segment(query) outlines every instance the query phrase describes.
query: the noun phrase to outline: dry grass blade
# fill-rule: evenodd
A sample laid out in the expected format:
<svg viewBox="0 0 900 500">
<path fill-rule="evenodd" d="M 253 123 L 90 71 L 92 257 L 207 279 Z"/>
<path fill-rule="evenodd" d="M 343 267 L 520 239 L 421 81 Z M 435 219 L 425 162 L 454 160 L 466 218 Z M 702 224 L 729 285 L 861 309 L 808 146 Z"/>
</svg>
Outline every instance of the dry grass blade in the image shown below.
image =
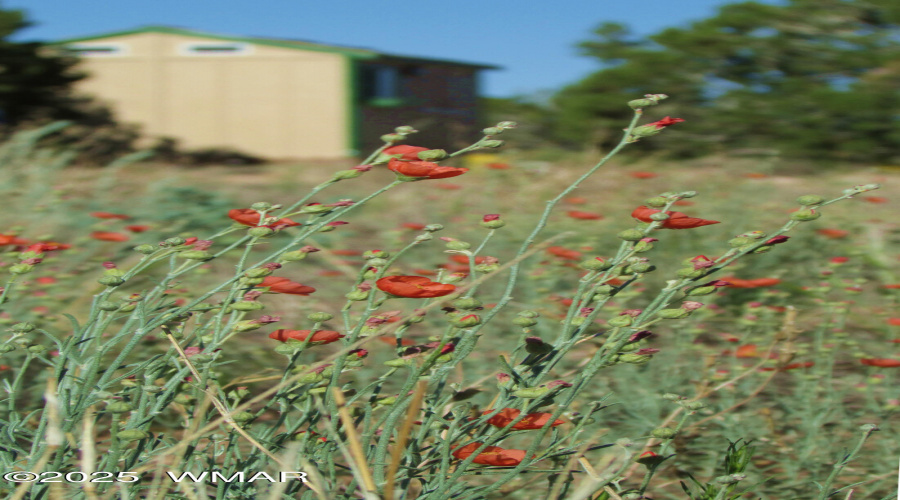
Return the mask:
<svg viewBox="0 0 900 500">
<path fill-rule="evenodd" d="M 83 419 L 82 436 L 80 451 L 81 452 L 80 467 L 85 476 L 92 477 L 95 470 L 96 460 L 96 456 L 94 424 L 94 407 L 90 406 L 86 411 Z M 97 500 L 95 483 L 88 481 L 83 483 L 83 490 L 88 500 Z"/>
<path fill-rule="evenodd" d="M 408 409 L 402 426 L 391 454 L 391 462 L 388 469 L 386 482 L 383 493 L 384 499 L 391 500 L 393 497 L 393 491 L 396 473 L 399 469 L 406 443 L 414 422 L 422 404 L 428 383 L 424 380 L 417 381 L 417 384 L 410 405 Z"/>
<path fill-rule="evenodd" d="M 377 490 L 374 480 L 366 462 L 366 458 L 357 432 L 352 417 L 346 407 L 346 401 L 340 388 L 333 388 L 333 394 L 345 432 L 352 457 L 363 483 L 367 493 L 376 494 Z"/>
<path fill-rule="evenodd" d="M 59 415 L 59 401 L 57 393 L 57 389 L 56 378 L 52 375 L 47 378 L 47 384 L 44 395 L 46 403 L 46 412 L 48 420 L 47 430 L 45 435 L 47 444 L 46 450 L 32 470 L 29 472 L 36 474 L 43 470 L 46 465 L 55 452 L 63 443 L 64 436 L 61 430 L 61 423 Z M 10 500 L 21 500 L 28 494 L 28 490 L 31 485 L 29 482 L 23 482 L 16 489 Z"/>
</svg>

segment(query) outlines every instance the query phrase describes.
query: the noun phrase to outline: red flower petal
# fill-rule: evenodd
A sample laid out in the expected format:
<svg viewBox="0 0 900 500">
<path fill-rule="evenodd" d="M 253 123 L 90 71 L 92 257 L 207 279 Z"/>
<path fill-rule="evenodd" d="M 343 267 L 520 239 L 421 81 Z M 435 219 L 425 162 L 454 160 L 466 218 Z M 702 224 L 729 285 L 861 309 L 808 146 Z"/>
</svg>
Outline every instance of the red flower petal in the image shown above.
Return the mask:
<svg viewBox="0 0 900 500">
<path fill-rule="evenodd" d="M 513 430 L 530 430 L 541 429 L 552 417 L 552 413 L 545 413 L 539 412 L 526 415 L 524 418 L 511 427 Z M 522 413 L 520 410 L 511 408 L 504 408 L 497 414 L 487 420 L 487 423 L 496 427 L 505 427 Z M 565 422 L 557 418 L 549 427 L 561 425 Z M 494 412 L 493 410 L 486 410 L 481 414 L 486 415 Z"/>
<path fill-rule="evenodd" d="M 419 152 L 428 151 L 428 148 L 406 145 L 397 145 L 385 149 L 382 153 L 385 155 L 400 155 L 399 159 L 407 161 L 419 161 L 418 154 Z"/>
<path fill-rule="evenodd" d="M 900 360 L 893 359 L 879 358 L 869 358 L 865 359 L 860 359 L 860 362 L 865 365 L 869 366 L 887 368 L 900 367 Z"/>
<path fill-rule="evenodd" d="M 456 287 L 451 284 L 445 284 L 433 282 L 426 277 L 416 276 L 390 276 L 376 280 L 376 286 L 381 290 L 392 295 L 408 298 L 428 298 L 439 297 L 451 294 L 455 291 Z"/>
<path fill-rule="evenodd" d="M 662 223 L 661 227 L 668 229 L 682 229 L 693 228 L 720 223 L 719 221 L 709 220 L 698 218 L 690 217 L 683 213 L 672 211 L 665 212 L 671 217 Z M 649 223 L 654 221 L 650 217 L 652 214 L 662 212 L 645 206 L 640 206 L 632 212 L 631 216 L 640 221 Z"/>
<path fill-rule="evenodd" d="M 572 218 L 584 220 L 599 220 L 605 218 L 601 215 L 596 213 L 583 211 L 568 211 L 567 215 Z"/>
<path fill-rule="evenodd" d="M 255 286 L 258 287 L 267 287 L 269 292 L 307 296 L 317 290 L 313 287 L 294 282 L 287 278 L 281 277 L 268 276 L 264 278 L 262 283 Z"/>
<path fill-rule="evenodd" d="M 506 449 L 495 446 L 487 446 L 473 461 L 473 463 L 485 465 L 498 466 L 515 466 L 522 462 L 525 458 L 526 450 Z M 482 443 L 477 442 L 455 449 L 452 454 L 457 459 L 464 460 L 472 455 L 478 448 L 482 446 Z"/>
<path fill-rule="evenodd" d="M 271 333 L 269 337 L 278 341 L 285 342 L 290 339 L 301 341 L 305 341 L 311 331 L 309 330 L 294 330 L 280 329 Z M 346 336 L 335 331 L 321 330 L 317 330 L 312 335 L 310 344 L 315 345 L 325 344 L 334 342 Z"/>
<path fill-rule="evenodd" d="M 113 232 L 105 232 L 97 231 L 90 234 L 91 238 L 102 241 L 119 242 L 129 241 L 130 237 L 126 235 L 121 233 Z"/>
<path fill-rule="evenodd" d="M 396 173 L 409 177 L 418 177 L 430 179 L 439 179 L 453 177 L 461 175 L 469 170 L 466 168 L 461 168 L 441 166 L 433 162 L 417 161 L 404 161 L 393 159 L 388 162 L 388 168 Z"/>
<path fill-rule="evenodd" d="M 248 209 L 231 209 L 228 213 L 228 217 L 241 224 L 248 226 L 255 226 L 259 225 L 261 214 L 255 210 L 247 208 Z M 273 223 L 265 225 L 274 229 L 278 229 L 283 227 L 300 226 L 301 224 L 286 218 L 282 218 Z"/>
<path fill-rule="evenodd" d="M 757 288 L 773 286 L 779 284 L 782 280 L 774 278 L 741 279 L 730 276 L 720 278 L 724 281 L 728 282 L 728 287 L 735 288 Z"/>
<path fill-rule="evenodd" d="M 105 212 L 99 211 L 101 212 L 93 212 L 89 214 L 93 217 L 103 219 L 112 219 L 125 220 L 130 219 L 130 216 L 122 214 L 117 214 L 109 212 Z"/>
</svg>

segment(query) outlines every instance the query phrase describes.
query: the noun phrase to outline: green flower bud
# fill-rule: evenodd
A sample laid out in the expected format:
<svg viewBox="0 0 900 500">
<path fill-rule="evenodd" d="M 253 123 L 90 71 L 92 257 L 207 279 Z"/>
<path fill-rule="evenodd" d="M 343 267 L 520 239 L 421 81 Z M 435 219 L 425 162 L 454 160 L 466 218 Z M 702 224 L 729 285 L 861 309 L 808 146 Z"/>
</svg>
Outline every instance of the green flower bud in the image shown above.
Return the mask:
<svg viewBox="0 0 900 500">
<path fill-rule="evenodd" d="M 334 315 L 324 312 L 316 312 L 308 315 L 307 318 L 312 321 L 317 322 L 324 322 L 333 319 Z"/>
<path fill-rule="evenodd" d="M 624 363 L 642 365 L 648 363 L 653 356 L 648 355 L 644 355 L 633 353 L 623 353 L 616 356 L 616 361 Z"/>
<path fill-rule="evenodd" d="M 436 149 L 434 150 L 429 150 L 420 152 L 416 155 L 421 161 L 436 162 L 442 160 L 448 157 L 448 153 L 444 150 L 440 149 Z"/>
<path fill-rule="evenodd" d="M 483 140 L 478 143 L 479 146 L 483 148 L 497 148 L 501 147 L 505 142 L 501 140 L 497 140 L 490 139 L 486 140 Z"/>
<path fill-rule="evenodd" d="M 471 297 L 466 298 L 460 298 L 455 300 L 450 303 L 454 308 L 464 310 L 473 310 L 482 307 L 482 302 L 478 299 Z"/>
<path fill-rule="evenodd" d="M 394 359 L 386 361 L 383 364 L 390 367 L 406 367 L 412 365 L 412 360 L 410 359 L 396 358 L 398 359 Z"/>
<path fill-rule="evenodd" d="M 817 195 L 804 195 L 797 198 L 796 202 L 801 205 L 808 206 L 820 205 L 822 203 L 826 201 L 825 198 Z"/>
<path fill-rule="evenodd" d="M 190 251 L 185 251 L 180 254 L 183 258 L 191 260 L 203 261 L 207 261 L 213 259 L 214 257 L 212 254 L 206 251 L 198 250 L 194 250 Z"/>
<path fill-rule="evenodd" d="M 253 268 L 248 270 L 244 272 L 244 276 L 251 278 L 263 278 L 269 276 L 273 273 L 272 269 L 262 267 L 260 268 Z"/>
<path fill-rule="evenodd" d="M 536 325 L 539 322 L 534 319 L 520 316 L 513 319 L 512 322 L 514 325 L 519 326 L 524 328 Z"/>
<path fill-rule="evenodd" d="M 815 220 L 821 217 L 821 213 L 817 212 L 812 209 L 807 209 L 805 210 L 799 210 L 791 214 L 790 219 L 797 221 L 810 221 Z"/>
<path fill-rule="evenodd" d="M 345 298 L 352 301 L 363 301 L 368 299 L 369 293 L 368 291 L 358 290 L 358 289 L 345 294 Z"/>
<path fill-rule="evenodd" d="M 716 286 L 708 286 L 706 287 L 697 287 L 689 290 L 685 293 L 689 296 L 701 296 L 710 294 L 716 291 Z"/>
<path fill-rule="evenodd" d="M 598 298 L 604 298 L 612 294 L 614 290 L 613 286 L 607 285 L 599 285 L 594 291 L 594 295 L 593 299 L 598 301 Z"/>
<path fill-rule="evenodd" d="M 647 262 L 640 262 L 631 265 L 627 267 L 627 270 L 634 273 L 646 273 L 651 272 L 657 268 L 651 264 Z"/>
<path fill-rule="evenodd" d="M 333 181 L 336 181 L 350 179 L 358 177 L 362 175 L 364 171 L 353 169 L 347 170 L 341 170 L 336 172 L 332 178 Z"/>
<path fill-rule="evenodd" d="M 651 436 L 656 438 L 665 439 L 670 439 L 674 437 L 677 433 L 677 431 L 673 429 L 667 428 L 658 428 L 651 431 Z"/>
<path fill-rule="evenodd" d="M 26 274 L 30 272 L 34 269 L 34 266 L 30 264 L 25 264 L 21 263 L 19 264 L 15 264 L 9 267 L 9 273 L 16 275 Z"/>
<path fill-rule="evenodd" d="M 127 429 L 118 432 L 117 436 L 120 441 L 128 442 L 141 440 L 151 437 L 150 433 L 142 430 L 136 429 Z"/>
<path fill-rule="evenodd" d="M 292 251 L 284 253 L 280 258 L 280 260 L 285 262 L 296 261 L 302 260 L 306 258 L 308 254 L 308 252 L 301 251 Z"/>
<path fill-rule="evenodd" d="M 16 349 L 15 345 L 11 344 L 4 344 L 0 345 L 0 354 L 4 354 L 15 350 Z"/>
<path fill-rule="evenodd" d="M 502 121 L 498 123 L 497 122 L 496 127 L 502 129 L 512 129 L 517 128 L 518 124 L 514 121 Z"/>
<path fill-rule="evenodd" d="M 534 399 L 539 398 L 547 394 L 550 390 L 545 387 L 533 387 L 531 388 L 525 388 L 514 391 L 513 394 L 514 396 L 525 399 Z"/>
<path fill-rule="evenodd" d="M 683 268 L 676 271 L 676 276 L 683 278 L 688 278 L 693 279 L 701 277 L 705 275 L 705 270 L 701 269 L 693 269 L 693 267 L 688 268 Z"/>
<path fill-rule="evenodd" d="M 238 281 L 242 284 L 249 286 L 253 286 L 258 285 L 263 283 L 264 279 L 265 278 L 251 278 L 243 277 Z"/>
<path fill-rule="evenodd" d="M 265 305 L 263 303 L 256 301 L 242 301 L 231 304 L 231 308 L 238 311 L 255 311 L 260 310 L 265 308 Z"/>
<path fill-rule="evenodd" d="M 453 240 L 446 243 L 445 246 L 447 249 L 454 250 L 466 250 L 472 247 L 470 243 L 458 240 Z"/>
<path fill-rule="evenodd" d="M 518 316 L 531 318 L 535 318 L 540 317 L 540 313 L 536 311 L 530 310 L 523 310 L 518 313 Z"/>
<path fill-rule="evenodd" d="M 320 373 L 313 372 L 309 372 L 302 375 L 297 379 L 297 383 L 302 385 L 315 383 L 324 380 L 324 376 Z"/>
<path fill-rule="evenodd" d="M 658 196 L 647 199 L 644 203 L 649 207 L 656 208 L 660 208 L 664 207 L 668 202 L 667 198 L 662 197 Z"/>
<path fill-rule="evenodd" d="M 755 240 L 751 238 L 745 237 L 736 237 L 728 241 L 728 245 L 733 248 L 738 248 L 749 244 L 753 244 Z"/>
<path fill-rule="evenodd" d="M 638 241 L 644 238 L 645 236 L 643 232 L 639 230 L 635 229 L 629 229 L 619 232 L 617 235 L 617 237 L 623 240 L 628 241 Z"/>
<path fill-rule="evenodd" d="M 440 224 L 427 224 L 423 229 L 424 231 L 429 232 L 436 232 L 444 229 L 444 226 Z"/>
<path fill-rule="evenodd" d="M 256 238 L 263 238 L 271 235 L 275 233 L 275 230 L 269 227 L 262 226 L 250 227 L 247 232 L 251 237 Z"/>
<path fill-rule="evenodd" d="M 646 252 L 653 249 L 655 247 L 651 241 L 646 241 L 645 242 L 646 238 L 639 241 L 637 241 L 633 249 L 634 253 L 641 253 Z"/>
<path fill-rule="evenodd" d="M 116 276 L 106 275 L 108 276 L 103 276 L 96 281 L 101 284 L 110 287 L 115 287 L 122 284 L 126 281 L 120 277 Z"/>
<path fill-rule="evenodd" d="M 612 263 L 602 260 L 604 259 L 595 258 L 593 259 L 589 259 L 581 262 L 579 265 L 582 269 L 593 271 L 601 271 L 606 270 L 612 267 Z"/>
<path fill-rule="evenodd" d="M 760 254 L 769 252 L 773 247 L 774 246 L 761 246 L 753 251 L 754 254 Z"/>
<path fill-rule="evenodd" d="M 16 333 L 27 333 L 36 329 L 35 325 L 29 322 L 21 322 L 13 325 L 10 330 Z"/>
<path fill-rule="evenodd" d="M 158 248 L 154 246 L 149 244 L 142 244 L 134 247 L 134 251 L 142 254 L 147 255 L 154 253 Z"/>
<path fill-rule="evenodd" d="M 684 406 L 687 409 L 692 411 L 696 411 L 704 408 L 708 406 L 704 403 L 699 401 L 690 401 L 692 402 L 685 403 Z"/>
<path fill-rule="evenodd" d="M 115 311 L 119 309 L 119 305 L 116 303 L 108 301 L 105 301 L 98 303 L 97 308 L 103 311 Z"/>
<path fill-rule="evenodd" d="M 182 393 L 177 395 L 176 395 L 173 401 L 180 404 L 185 405 L 191 404 L 194 400 L 193 396 L 186 394 Z"/>
<path fill-rule="evenodd" d="M 453 325 L 459 328 L 469 328 L 481 324 L 481 318 L 474 314 L 469 314 L 464 316 L 455 318 L 450 321 Z"/>
<path fill-rule="evenodd" d="M 650 215 L 649 218 L 653 221 L 664 221 L 669 219 L 671 217 L 667 214 L 662 212 L 658 212 Z"/>
<path fill-rule="evenodd" d="M 397 133 L 393 134 L 388 134 L 382 135 L 380 139 L 384 142 L 388 144 L 395 144 L 403 141 L 407 138 L 402 134 Z"/>
<path fill-rule="evenodd" d="M 262 326 L 261 324 L 255 321 L 251 320 L 245 320 L 237 322 L 234 327 L 234 331 L 239 332 L 243 332 L 252 331 L 261 328 Z"/>
<path fill-rule="evenodd" d="M 493 219 L 495 220 L 481 221 L 479 224 L 483 227 L 489 229 L 498 229 L 504 227 L 506 224 L 506 222 L 500 219 Z"/>
<path fill-rule="evenodd" d="M 181 237 L 172 237 L 172 238 L 165 239 L 163 243 L 167 246 L 178 246 L 183 245 L 186 243 L 186 239 Z"/>
<path fill-rule="evenodd" d="M 640 109 L 657 104 L 657 102 L 653 100 L 649 99 L 636 99 L 628 102 L 627 105 L 633 109 Z"/>
<path fill-rule="evenodd" d="M 691 311 L 679 308 L 680 309 L 664 309 L 658 312 L 657 315 L 662 318 L 667 319 L 680 319 L 688 317 L 690 315 Z"/>
</svg>

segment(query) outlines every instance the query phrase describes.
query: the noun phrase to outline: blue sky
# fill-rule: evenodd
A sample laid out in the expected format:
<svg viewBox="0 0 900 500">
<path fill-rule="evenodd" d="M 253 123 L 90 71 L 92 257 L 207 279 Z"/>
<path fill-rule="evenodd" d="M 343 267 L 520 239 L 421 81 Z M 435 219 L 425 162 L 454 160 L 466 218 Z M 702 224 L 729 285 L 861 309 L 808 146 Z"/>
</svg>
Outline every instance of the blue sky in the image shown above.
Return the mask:
<svg viewBox="0 0 900 500">
<path fill-rule="evenodd" d="M 495 97 L 530 94 L 543 90 L 551 90 L 576 81 L 599 67 L 595 61 L 578 55 L 575 45 L 588 37 L 592 29 L 602 22 L 613 21 L 628 24 L 639 34 L 648 34 L 670 26 L 679 26 L 713 15 L 719 6 L 733 2 L 726 0 L 644 0 L 636 2 L 613 0 L 413 0 L 171 0 L 122 0 L 102 1 L 42 0 L 5 0 L 2 7 L 24 9 L 36 25 L 16 35 L 17 40 L 56 40 L 157 24 L 235 35 L 281 37 L 368 48 L 394 54 L 460 60 L 503 66 L 502 70 L 485 72 L 482 81 L 482 94 Z"/>
</svg>

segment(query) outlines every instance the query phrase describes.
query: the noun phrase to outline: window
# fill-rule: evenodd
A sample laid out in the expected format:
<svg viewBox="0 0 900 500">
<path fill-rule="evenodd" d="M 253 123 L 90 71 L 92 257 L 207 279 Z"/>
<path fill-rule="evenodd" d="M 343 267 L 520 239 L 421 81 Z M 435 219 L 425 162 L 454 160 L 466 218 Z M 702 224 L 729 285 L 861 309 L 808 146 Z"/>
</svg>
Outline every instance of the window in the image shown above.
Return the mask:
<svg viewBox="0 0 900 500">
<path fill-rule="evenodd" d="M 365 100 L 380 99 L 390 99 L 399 98 L 399 90 L 400 77 L 398 69 L 392 66 L 374 65 L 363 66 L 361 73 L 361 90 L 362 96 Z"/>
<path fill-rule="evenodd" d="M 73 55 L 81 57 L 93 57 L 120 56 L 128 54 L 128 46 L 121 43 L 79 43 L 66 46 L 66 50 Z"/>
<path fill-rule="evenodd" d="M 180 55 L 191 56 L 225 56 L 246 55 L 250 54 L 252 50 L 252 46 L 246 43 L 232 42 L 194 42 L 180 45 L 178 51 Z"/>
</svg>

